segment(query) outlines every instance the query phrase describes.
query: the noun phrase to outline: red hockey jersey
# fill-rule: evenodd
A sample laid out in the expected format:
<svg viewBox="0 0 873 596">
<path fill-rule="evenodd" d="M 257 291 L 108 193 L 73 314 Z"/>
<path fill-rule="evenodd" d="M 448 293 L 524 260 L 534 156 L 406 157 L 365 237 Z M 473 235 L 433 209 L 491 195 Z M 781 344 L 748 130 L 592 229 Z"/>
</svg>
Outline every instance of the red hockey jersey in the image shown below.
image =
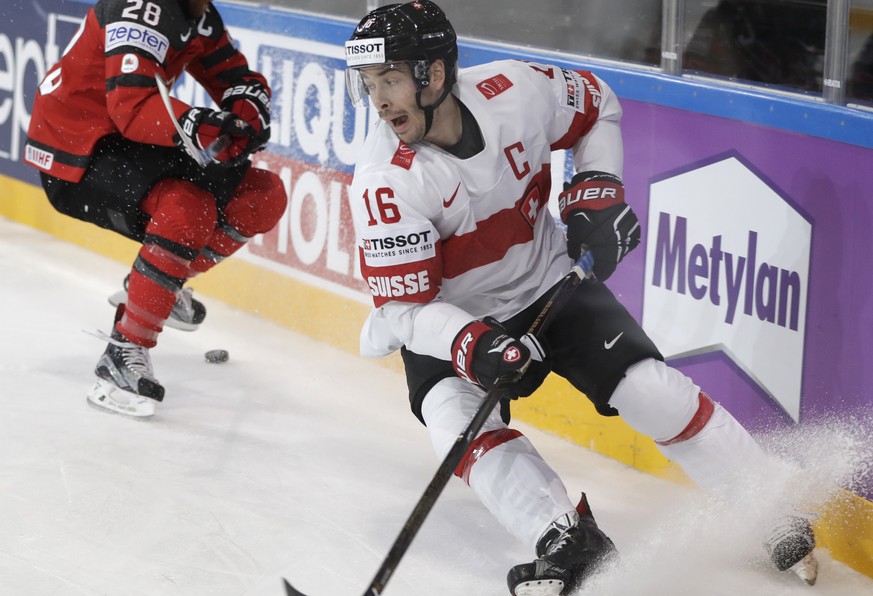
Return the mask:
<svg viewBox="0 0 873 596">
<path fill-rule="evenodd" d="M 201 84 L 217 103 L 226 89 L 242 82 L 258 81 L 267 86 L 264 76 L 251 70 L 244 56 L 234 47 L 217 10 L 211 4 L 200 19 L 188 19 L 178 0 L 100 0 L 89 11 L 59 62 L 50 69 L 41 83 L 34 103 L 24 157 L 26 162 L 53 176 L 77 183 L 83 176 L 96 143 L 105 135 L 120 133 L 132 141 L 172 147 L 175 128 L 159 96 L 154 78 L 159 73 L 164 80 L 173 81 L 185 70 Z M 173 106 L 176 119 L 191 107 L 173 98 Z"/>
</svg>

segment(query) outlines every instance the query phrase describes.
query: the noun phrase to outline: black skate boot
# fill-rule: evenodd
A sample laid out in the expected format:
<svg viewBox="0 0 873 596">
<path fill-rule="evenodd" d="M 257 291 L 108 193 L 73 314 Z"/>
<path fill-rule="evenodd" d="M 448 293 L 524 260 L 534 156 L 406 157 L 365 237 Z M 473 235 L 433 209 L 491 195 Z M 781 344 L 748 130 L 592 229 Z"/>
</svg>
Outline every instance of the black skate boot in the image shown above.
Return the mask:
<svg viewBox="0 0 873 596">
<path fill-rule="evenodd" d="M 98 380 L 87 396 L 88 402 L 93 406 L 116 413 L 136 418 L 150 418 L 154 413 L 154 402 L 163 400 L 164 389 L 159 382 L 155 379 L 148 348 L 131 343 L 118 330 L 114 330 L 108 340 L 109 344 L 97 363 L 95 370 Z"/>
<path fill-rule="evenodd" d="M 189 288 L 183 288 L 178 295 L 170 315 L 165 324 L 170 327 L 186 331 L 195 331 L 205 319 L 206 309 L 203 303 L 193 298 L 193 290 Z M 108 299 L 113 306 L 126 303 L 129 276 L 126 276 L 123 283 L 124 289 L 112 294 Z"/>
<path fill-rule="evenodd" d="M 796 574 L 805 582 L 810 585 L 814 585 L 817 578 L 817 561 L 814 555 L 815 539 L 812 527 L 809 519 L 798 515 L 787 515 L 771 532 L 765 542 L 764 546 L 774 565 L 781 571 L 789 570 Z"/>
<path fill-rule="evenodd" d="M 562 516 L 553 522 L 540 539 L 536 547 L 537 559 L 532 562 L 514 566 L 509 572 L 507 580 L 512 596 L 563 596 L 571 593 L 600 566 L 618 556 L 614 544 L 598 527 L 589 508 L 584 492 L 576 511 Z"/>
</svg>

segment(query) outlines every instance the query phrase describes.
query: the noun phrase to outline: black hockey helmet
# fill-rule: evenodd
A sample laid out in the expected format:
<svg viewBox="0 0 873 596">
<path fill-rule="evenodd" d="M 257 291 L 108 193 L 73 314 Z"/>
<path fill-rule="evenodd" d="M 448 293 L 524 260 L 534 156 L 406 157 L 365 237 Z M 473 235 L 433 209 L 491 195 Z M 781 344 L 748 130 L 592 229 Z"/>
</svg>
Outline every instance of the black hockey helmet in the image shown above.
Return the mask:
<svg viewBox="0 0 873 596">
<path fill-rule="evenodd" d="M 457 39 L 454 29 L 441 8 L 429 0 L 417 0 L 403 4 L 392 4 L 376 8 L 362 19 L 345 45 L 345 52 L 347 67 L 347 89 L 353 105 L 362 105 L 367 91 L 355 69 L 381 64 L 408 63 L 418 88 L 418 96 L 429 83 L 428 71 L 431 64 L 439 58 L 445 62 L 447 79 L 446 89 L 450 90 L 456 81 L 458 56 Z"/>
</svg>

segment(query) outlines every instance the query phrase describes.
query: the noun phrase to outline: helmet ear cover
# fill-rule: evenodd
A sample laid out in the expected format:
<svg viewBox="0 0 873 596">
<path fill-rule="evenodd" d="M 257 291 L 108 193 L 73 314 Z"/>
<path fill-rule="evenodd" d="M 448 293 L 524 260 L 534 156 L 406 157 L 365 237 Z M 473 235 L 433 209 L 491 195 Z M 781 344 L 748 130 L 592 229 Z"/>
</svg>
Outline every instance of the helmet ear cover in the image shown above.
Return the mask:
<svg viewBox="0 0 873 596">
<path fill-rule="evenodd" d="M 413 78 L 416 82 L 417 86 L 420 90 L 430 84 L 429 73 L 431 62 L 422 60 L 411 63 L 411 69 Z"/>
</svg>

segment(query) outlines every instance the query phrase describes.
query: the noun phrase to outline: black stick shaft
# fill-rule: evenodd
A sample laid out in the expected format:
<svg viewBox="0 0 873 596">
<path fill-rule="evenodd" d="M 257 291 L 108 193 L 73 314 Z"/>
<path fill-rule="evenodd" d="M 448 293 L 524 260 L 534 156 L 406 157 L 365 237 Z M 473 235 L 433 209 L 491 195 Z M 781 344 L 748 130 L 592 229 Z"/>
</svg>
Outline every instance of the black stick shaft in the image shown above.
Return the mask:
<svg viewBox="0 0 873 596">
<path fill-rule="evenodd" d="M 499 379 L 487 392 L 481 405 L 465 430 L 458 437 L 410 515 L 372 581 L 364 596 L 379 596 L 431 510 L 439 496 L 485 422 L 499 402 L 504 390 L 516 380 L 514 378 Z M 578 285 L 584 275 L 580 267 L 576 266 L 562 280 L 527 332 L 536 335 L 545 329 L 552 313 L 556 311 L 555 306 L 567 295 L 568 291 Z"/>
<path fill-rule="evenodd" d="M 414 539 L 433 506 L 478 433 L 491 413 L 500 401 L 503 391 L 515 381 L 516 377 L 500 378 L 486 393 L 483 402 L 464 431 L 459 435 L 410 515 L 363 596 L 380 596 L 389 580 Z M 537 335 L 545 329 L 553 313 L 557 311 L 556 305 L 560 304 L 566 297 L 589 273 L 590 266 L 583 255 L 555 289 L 550 298 L 531 325 L 528 334 Z M 307 596 L 292 587 L 287 581 L 283 579 L 287 596 Z"/>
</svg>

